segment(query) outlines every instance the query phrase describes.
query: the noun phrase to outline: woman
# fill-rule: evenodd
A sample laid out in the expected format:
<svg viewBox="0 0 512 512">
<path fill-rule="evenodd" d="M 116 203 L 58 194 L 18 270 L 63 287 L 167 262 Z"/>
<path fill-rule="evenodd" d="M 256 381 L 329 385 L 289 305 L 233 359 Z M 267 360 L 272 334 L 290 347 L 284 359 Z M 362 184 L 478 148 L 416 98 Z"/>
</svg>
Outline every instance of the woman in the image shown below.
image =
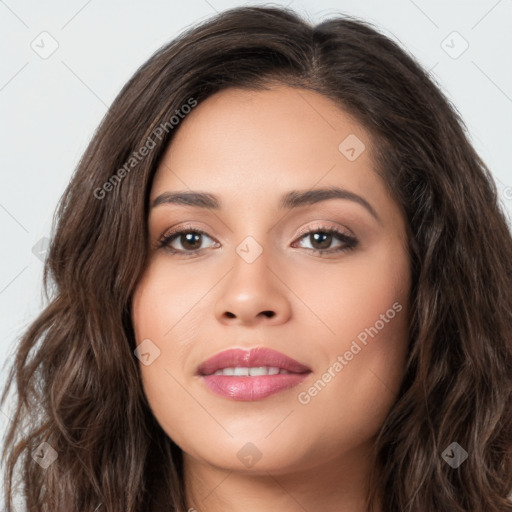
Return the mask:
<svg viewBox="0 0 512 512">
<path fill-rule="evenodd" d="M 19 461 L 28 511 L 271 510 L 378 511 L 511 511 L 512 470 L 512 241 L 490 172 L 469 143 L 461 118 L 413 58 L 367 23 L 344 16 L 312 26 L 287 9 L 246 7 L 229 10 L 183 34 L 150 58 L 121 90 L 87 149 L 60 203 L 43 284 L 53 283 L 48 305 L 21 340 L 9 381 L 16 379 L 18 402 L 5 440 L 6 494 L 11 495 L 15 462 Z"/>
</svg>

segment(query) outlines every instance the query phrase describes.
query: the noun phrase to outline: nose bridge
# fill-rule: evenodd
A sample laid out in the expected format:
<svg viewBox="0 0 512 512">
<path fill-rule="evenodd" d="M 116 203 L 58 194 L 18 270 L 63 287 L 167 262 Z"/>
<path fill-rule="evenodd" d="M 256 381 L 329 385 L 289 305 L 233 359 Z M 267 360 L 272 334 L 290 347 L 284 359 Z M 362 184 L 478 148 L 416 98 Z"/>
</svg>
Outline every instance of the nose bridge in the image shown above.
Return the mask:
<svg viewBox="0 0 512 512">
<path fill-rule="evenodd" d="M 253 322 L 259 316 L 273 318 L 277 321 L 286 317 L 289 313 L 289 307 L 286 289 L 272 267 L 273 258 L 269 247 L 269 236 L 260 242 L 252 235 L 247 235 L 235 247 L 231 267 L 217 302 L 217 315 L 221 318 L 237 318 L 245 322 Z"/>
<path fill-rule="evenodd" d="M 266 243 L 259 236 L 261 243 L 252 235 L 247 235 L 235 246 L 232 264 L 231 284 L 238 288 L 243 293 L 261 293 L 265 288 L 272 287 L 273 275 L 270 268 L 272 258 L 269 252 L 268 242 Z"/>
<path fill-rule="evenodd" d="M 274 233 L 270 228 L 274 222 L 270 211 L 264 207 L 264 198 L 259 197 L 253 193 L 250 201 L 241 201 L 236 204 L 231 205 L 237 213 L 235 220 L 231 227 L 233 233 L 234 263 L 238 269 L 248 265 L 247 271 L 256 263 L 257 271 L 263 271 L 265 267 L 262 263 L 268 263 L 269 259 L 269 254 L 272 244 L 271 240 Z"/>
<path fill-rule="evenodd" d="M 275 237 L 280 237 L 280 228 L 275 229 L 279 219 L 272 206 L 265 208 L 265 198 L 252 193 L 252 198 L 249 202 L 237 204 L 237 211 L 241 212 L 236 218 L 232 226 L 234 244 L 233 245 L 234 252 L 232 264 L 234 267 L 232 272 L 240 279 L 249 280 L 252 287 L 271 287 L 278 293 L 283 287 L 284 276 L 279 279 L 280 257 L 285 256 L 276 249 L 279 244 Z"/>
</svg>

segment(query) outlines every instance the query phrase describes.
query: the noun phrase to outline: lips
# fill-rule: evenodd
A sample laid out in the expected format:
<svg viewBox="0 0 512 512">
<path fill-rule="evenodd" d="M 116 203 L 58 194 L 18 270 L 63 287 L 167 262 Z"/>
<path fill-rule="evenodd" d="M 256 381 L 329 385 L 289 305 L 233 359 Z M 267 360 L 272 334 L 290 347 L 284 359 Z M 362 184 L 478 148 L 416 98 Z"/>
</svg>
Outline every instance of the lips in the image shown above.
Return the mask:
<svg viewBox="0 0 512 512">
<path fill-rule="evenodd" d="M 281 353 L 271 349 L 261 347 L 249 350 L 237 349 L 230 349 L 217 354 L 200 364 L 197 370 L 198 375 L 204 376 L 213 375 L 216 371 L 235 367 L 244 368 L 265 367 L 278 368 L 287 372 L 297 374 L 309 373 L 311 369 L 303 364 Z"/>
<path fill-rule="evenodd" d="M 249 350 L 232 349 L 222 352 L 205 361 L 198 367 L 197 372 L 203 384 L 211 391 L 217 395 L 230 400 L 247 401 L 258 401 L 292 388 L 303 382 L 312 372 L 307 366 L 283 354 L 270 349 L 260 347 Z M 244 371 L 239 371 L 243 369 L 251 369 Z"/>
</svg>

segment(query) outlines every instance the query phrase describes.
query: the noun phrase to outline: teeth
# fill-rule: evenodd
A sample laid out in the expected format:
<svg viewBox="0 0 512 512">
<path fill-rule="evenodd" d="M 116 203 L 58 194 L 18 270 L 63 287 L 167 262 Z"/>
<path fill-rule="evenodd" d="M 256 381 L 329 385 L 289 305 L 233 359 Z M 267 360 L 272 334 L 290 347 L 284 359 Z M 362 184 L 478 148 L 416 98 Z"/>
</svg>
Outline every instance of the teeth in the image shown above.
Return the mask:
<svg viewBox="0 0 512 512">
<path fill-rule="evenodd" d="M 220 369 L 214 372 L 214 375 L 241 376 L 259 376 L 268 375 L 287 374 L 291 373 L 286 370 L 275 367 L 253 367 L 249 368 L 245 367 L 233 367 L 229 368 Z"/>
</svg>

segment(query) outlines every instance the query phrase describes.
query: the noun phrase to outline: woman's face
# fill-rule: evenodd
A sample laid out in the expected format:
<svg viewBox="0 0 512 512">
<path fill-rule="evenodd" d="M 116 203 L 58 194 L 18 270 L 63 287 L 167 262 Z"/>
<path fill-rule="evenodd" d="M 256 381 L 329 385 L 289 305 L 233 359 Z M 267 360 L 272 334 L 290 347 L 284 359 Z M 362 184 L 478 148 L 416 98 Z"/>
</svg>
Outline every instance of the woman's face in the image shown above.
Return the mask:
<svg viewBox="0 0 512 512">
<path fill-rule="evenodd" d="M 154 415 L 165 432 L 182 448 L 187 462 L 237 471 L 283 473 L 315 467 L 367 450 L 394 401 L 402 378 L 408 341 L 408 301 L 410 273 L 404 217 L 373 168 L 369 135 L 350 117 L 322 95 L 302 89 L 275 87 L 267 91 L 223 90 L 197 106 L 173 129 L 178 130 L 158 169 L 151 190 L 151 203 L 160 198 L 149 212 L 150 249 L 149 262 L 134 294 L 132 309 L 143 386 Z M 258 348 L 270 348 L 302 364 L 303 374 L 249 376 L 199 375 L 200 365 L 213 356 L 230 349 Z M 215 209 L 205 201 L 173 202 L 169 194 L 205 193 L 219 204 Z M 283 368 L 286 364 L 265 356 L 263 360 L 245 361 L 245 366 Z M 343 192 L 327 199 L 314 191 L 336 188 Z M 227 360 L 216 365 L 225 368 L 244 366 L 244 361 Z M 162 238 L 179 230 L 185 233 L 168 239 L 168 247 L 158 247 Z"/>
</svg>

